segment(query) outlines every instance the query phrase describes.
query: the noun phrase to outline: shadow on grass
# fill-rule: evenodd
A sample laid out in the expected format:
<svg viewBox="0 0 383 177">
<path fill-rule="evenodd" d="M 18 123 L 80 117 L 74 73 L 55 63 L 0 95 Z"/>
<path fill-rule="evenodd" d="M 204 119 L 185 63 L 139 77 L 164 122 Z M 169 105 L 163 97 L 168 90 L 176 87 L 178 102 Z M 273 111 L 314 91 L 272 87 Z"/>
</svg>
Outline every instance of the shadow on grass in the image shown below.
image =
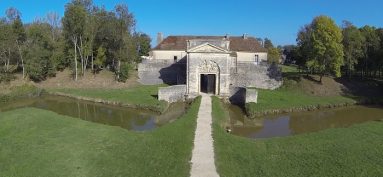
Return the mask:
<svg viewBox="0 0 383 177">
<path fill-rule="evenodd" d="M 317 84 L 323 85 L 322 84 L 321 82 L 310 75 L 303 75 L 302 77 Z"/>
<path fill-rule="evenodd" d="M 284 72 L 282 75 L 284 79 L 293 80 L 297 82 L 301 81 L 301 78 L 304 74 L 305 76 L 305 73 L 291 72 Z"/>
<path fill-rule="evenodd" d="M 158 99 L 158 95 L 151 95 L 153 98 Z"/>
<path fill-rule="evenodd" d="M 382 104 L 383 98 L 383 82 L 381 81 L 376 80 L 372 79 L 365 79 L 363 80 L 359 78 L 348 79 L 346 78 L 336 78 L 335 81 L 343 85 L 342 92 L 343 90 L 344 96 L 345 96 L 358 99 L 357 101 L 366 100 L 380 100 L 380 104 Z"/>
</svg>

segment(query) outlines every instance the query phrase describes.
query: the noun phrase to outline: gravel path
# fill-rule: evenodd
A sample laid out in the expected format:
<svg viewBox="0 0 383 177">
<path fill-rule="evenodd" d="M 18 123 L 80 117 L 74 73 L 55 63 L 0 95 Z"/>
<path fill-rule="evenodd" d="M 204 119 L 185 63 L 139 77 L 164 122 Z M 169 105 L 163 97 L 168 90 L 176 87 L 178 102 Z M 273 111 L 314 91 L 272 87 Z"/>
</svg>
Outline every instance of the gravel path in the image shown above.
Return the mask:
<svg viewBox="0 0 383 177">
<path fill-rule="evenodd" d="M 214 153 L 212 133 L 212 118 L 211 114 L 212 110 L 211 99 L 209 95 L 202 95 L 201 103 L 198 114 L 197 122 L 197 126 L 195 134 L 194 145 L 194 150 L 193 148 L 191 163 L 192 163 L 191 172 L 191 177 L 217 177 L 219 176 L 216 170 L 214 159 Z"/>
</svg>

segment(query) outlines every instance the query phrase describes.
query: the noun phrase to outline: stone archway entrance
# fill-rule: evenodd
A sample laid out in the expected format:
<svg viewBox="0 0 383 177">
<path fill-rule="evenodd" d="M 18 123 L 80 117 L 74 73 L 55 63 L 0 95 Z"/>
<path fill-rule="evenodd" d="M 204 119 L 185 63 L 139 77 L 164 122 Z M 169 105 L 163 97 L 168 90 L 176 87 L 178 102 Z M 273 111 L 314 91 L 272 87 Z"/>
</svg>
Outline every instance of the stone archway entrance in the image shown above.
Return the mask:
<svg viewBox="0 0 383 177">
<path fill-rule="evenodd" d="M 217 80 L 216 74 L 200 74 L 200 91 L 204 93 L 212 94 L 216 94 L 216 78 Z"/>
</svg>

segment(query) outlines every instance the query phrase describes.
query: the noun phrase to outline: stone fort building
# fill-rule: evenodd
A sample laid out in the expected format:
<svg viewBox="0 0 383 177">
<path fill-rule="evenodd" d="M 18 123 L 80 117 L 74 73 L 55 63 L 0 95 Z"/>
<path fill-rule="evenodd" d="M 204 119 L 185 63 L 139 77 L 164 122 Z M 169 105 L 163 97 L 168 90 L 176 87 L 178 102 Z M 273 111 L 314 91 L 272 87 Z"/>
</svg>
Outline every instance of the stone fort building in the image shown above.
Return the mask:
<svg viewBox="0 0 383 177">
<path fill-rule="evenodd" d="M 243 88 L 252 87 L 266 89 L 273 89 L 277 88 L 282 84 L 280 70 L 275 66 L 267 65 L 267 51 L 256 38 L 245 35 L 239 36 L 170 36 L 162 40 L 162 36 L 159 32 L 158 45 L 151 50 L 149 57 L 144 58 L 143 62 L 138 67 L 139 82 L 143 84 L 149 85 L 165 83 L 173 86 L 165 88 L 161 88 L 159 92 L 159 99 L 165 100 L 171 102 L 179 100 L 188 97 L 193 98 L 197 96 L 201 93 L 206 93 L 213 94 L 224 97 L 232 97 L 239 94 Z"/>
</svg>

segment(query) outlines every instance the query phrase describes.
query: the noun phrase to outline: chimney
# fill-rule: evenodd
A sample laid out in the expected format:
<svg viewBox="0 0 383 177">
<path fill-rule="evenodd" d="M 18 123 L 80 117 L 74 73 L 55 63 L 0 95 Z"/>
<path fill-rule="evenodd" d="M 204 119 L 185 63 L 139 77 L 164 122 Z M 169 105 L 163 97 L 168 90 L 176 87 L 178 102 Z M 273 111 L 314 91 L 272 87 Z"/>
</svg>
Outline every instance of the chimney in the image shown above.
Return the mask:
<svg viewBox="0 0 383 177">
<path fill-rule="evenodd" d="M 245 32 L 243 35 L 243 39 L 247 39 L 248 37 L 248 36 Z"/>
<path fill-rule="evenodd" d="M 230 38 L 229 34 L 226 34 L 225 36 L 225 40 L 226 38 L 227 40 Z"/>
<path fill-rule="evenodd" d="M 163 35 L 160 31 L 157 35 L 157 45 L 159 45 L 163 40 Z"/>
</svg>

